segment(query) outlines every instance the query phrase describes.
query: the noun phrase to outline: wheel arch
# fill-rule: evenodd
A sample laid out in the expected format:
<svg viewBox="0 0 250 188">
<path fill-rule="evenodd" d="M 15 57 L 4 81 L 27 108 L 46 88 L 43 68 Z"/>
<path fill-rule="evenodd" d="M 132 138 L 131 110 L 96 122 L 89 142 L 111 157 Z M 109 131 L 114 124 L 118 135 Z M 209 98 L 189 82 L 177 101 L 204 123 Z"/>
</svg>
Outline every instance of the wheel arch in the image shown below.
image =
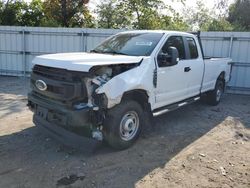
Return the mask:
<svg viewBox="0 0 250 188">
<path fill-rule="evenodd" d="M 143 109 L 146 109 L 147 111 L 151 111 L 151 106 L 149 102 L 149 97 L 147 91 L 140 89 L 136 89 L 134 90 L 126 91 L 123 95 L 121 101 L 129 100 L 133 100 L 139 103 Z"/>
<path fill-rule="evenodd" d="M 225 79 L 225 75 L 226 75 L 225 71 L 222 71 L 219 75 L 217 79 L 217 80 L 221 80 L 223 83 L 223 92 L 225 90 L 225 86 L 226 84 Z"/>
</svg>

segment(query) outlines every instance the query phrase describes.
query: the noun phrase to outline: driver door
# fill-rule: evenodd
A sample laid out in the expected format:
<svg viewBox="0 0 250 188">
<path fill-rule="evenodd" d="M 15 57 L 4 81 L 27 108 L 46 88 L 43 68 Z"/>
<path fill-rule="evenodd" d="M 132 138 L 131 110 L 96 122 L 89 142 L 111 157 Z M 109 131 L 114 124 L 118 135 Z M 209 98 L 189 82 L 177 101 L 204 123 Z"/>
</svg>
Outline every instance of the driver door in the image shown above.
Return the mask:
<svg viewBox="0 0 250 188">
<path fill-rule="evenodd" d="M 186 55 L 184 41 L 182 36 L 170 36 L 165 43 L 160 51 L 157 55 L 157 56 L 162 53 L 167 53 L 169 47 L 174 47 L 178 50 L 179 56 L 179 60 L 177 64 L 175 65 L 171 65 L 170 63 L 166 63 L 162 64 L 159 60 L 156 60 L 158 65 L 157 74 L 157 86 L 155 92 L 156 100 L 156 104 L 155 108 L 157 108 L 178 102 L 185 99 L 188 93 L 188 81 L 186 77 L 186 73 L 185 71 L 186 67 L 189 67 L 189 63 L 186 59 L 185 61 Z"/>
</svg>

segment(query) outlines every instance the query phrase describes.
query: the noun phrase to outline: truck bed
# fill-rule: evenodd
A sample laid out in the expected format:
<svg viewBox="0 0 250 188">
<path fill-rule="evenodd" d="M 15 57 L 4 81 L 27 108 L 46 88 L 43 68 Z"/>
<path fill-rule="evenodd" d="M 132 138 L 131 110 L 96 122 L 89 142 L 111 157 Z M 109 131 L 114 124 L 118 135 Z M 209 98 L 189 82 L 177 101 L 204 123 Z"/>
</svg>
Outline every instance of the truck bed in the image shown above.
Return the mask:
<svg viewBox="0 0 250 188">
<path fill-rule="evenodd" d="M 205 57 L 204 60 L 205 68 L 203 81 L 202 88 L 202 92 L 205 92 L 214 88 L 216 82 L 217 76 L 218 75 L 223 72 L 225 75 L 225 82 L 228 82 L 230 78 L 231 67 L 230 63 L 232 62 L 232 59 L 228 58 L 209 57 Z M 214 74 L 215 72 L 217 74 Z M 213 74 L 211 74 L 212 72 Z"/>
</svg>

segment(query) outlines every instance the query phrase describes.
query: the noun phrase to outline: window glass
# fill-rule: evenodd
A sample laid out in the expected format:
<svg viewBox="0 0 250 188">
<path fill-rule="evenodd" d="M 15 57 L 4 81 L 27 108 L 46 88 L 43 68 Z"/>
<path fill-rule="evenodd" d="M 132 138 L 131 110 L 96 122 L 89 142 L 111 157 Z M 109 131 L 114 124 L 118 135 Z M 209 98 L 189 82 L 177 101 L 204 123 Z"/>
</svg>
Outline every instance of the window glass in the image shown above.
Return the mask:
<svg viewBox="0 0 250 188">
<path fill-rule="evenodd" d="M 134 56 L 149 56 L 152 52 L 164 34 L 160 33 L 122 33 L 113 36 L 109 38 L 102 43 L 93 50 L 90 52 L 101 53 L 120 54 Z"/>
<path fill-rule="evenodd" d="M 188 47 L 189 45 L 190 57 L 191 59 L 195 59 L 198 58 L 198 53 L 196 44 L 194 39 L 189 37 L 187 37 Z"/>
<path fill-rule="evenodd" d="M 181 59 L 185 59 L 185 51 L 183 39 L 181 36 L 173 36 L 171 37 L 170 37 L 164 45 L 162 49 L 162 53 L 167 53 L 167 49 L 170 47 L 176 47 L 177 51 L 178 50 L 180 60 Z"/>
</svg>

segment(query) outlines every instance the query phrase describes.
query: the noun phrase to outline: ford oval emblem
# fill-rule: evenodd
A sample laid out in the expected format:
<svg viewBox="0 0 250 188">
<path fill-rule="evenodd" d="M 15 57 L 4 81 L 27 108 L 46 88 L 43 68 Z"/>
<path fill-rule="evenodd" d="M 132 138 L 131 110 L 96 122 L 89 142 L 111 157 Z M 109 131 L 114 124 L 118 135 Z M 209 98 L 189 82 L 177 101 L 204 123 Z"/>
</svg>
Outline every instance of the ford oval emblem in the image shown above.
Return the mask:
<svg viewBox="0 0 250 188">
<path fill-rule="evenodd" d="M 47 84 L 42 80 L 36 80 L 35 84 L 38 89 L 42 91 L 45 91 L 47 88 Z"/>
</svg>

